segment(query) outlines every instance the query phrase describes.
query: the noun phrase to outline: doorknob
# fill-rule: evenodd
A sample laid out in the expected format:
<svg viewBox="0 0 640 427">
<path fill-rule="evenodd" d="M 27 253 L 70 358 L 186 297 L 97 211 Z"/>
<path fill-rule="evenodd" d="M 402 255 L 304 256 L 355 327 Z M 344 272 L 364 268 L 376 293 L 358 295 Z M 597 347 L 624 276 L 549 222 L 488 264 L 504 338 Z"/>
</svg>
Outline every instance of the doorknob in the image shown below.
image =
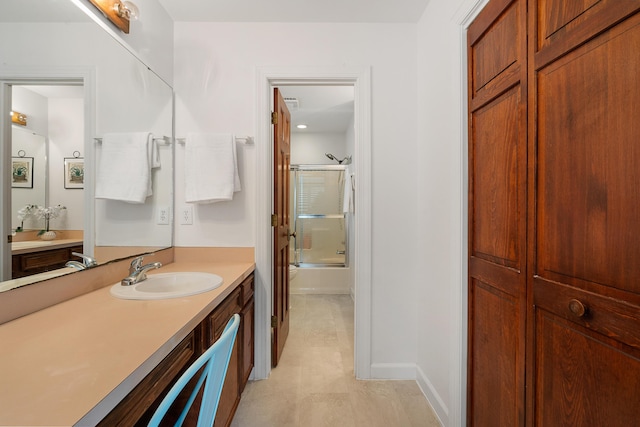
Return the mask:
<svg viewBox="0 0 640 427">
<path fill-rule="evenodd" d="M 572 314 L 573 314 L 577 317 L 583 317 L 586 313 L 587 309 L 582 302 L 576 299 L 573 299 L 569 301 L 568 307 Z"/>
<path fill-rule="evenodd" d="M 293 233 L 288 233 L 287 236 L 288 241 L 289 241 L 291 237 L 297 238 L 296 237 L 297 234 L 295 230 Z M 290 231 L 289 229 L 288 231 Z"/>
</svg>

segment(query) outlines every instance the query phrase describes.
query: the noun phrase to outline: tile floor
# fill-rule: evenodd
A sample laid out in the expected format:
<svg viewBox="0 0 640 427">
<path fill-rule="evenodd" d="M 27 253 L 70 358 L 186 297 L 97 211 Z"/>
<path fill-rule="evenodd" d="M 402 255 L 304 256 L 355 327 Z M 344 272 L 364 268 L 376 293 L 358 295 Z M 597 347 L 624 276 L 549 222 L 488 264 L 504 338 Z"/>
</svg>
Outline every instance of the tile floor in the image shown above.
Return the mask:
<svg viewBox="0 0 640 427">
<path fill-rule="evenodd" d="M 313 427 L 317 426 L 346 427 L 406 427 L 417 426 L 433 427 L 441 426 L 415 381 L 355 381 L 353 370 L 353 301 L 349 295 L 292 295 L 290 333 L 279 365 L 271 373 L 269 379 L 248 382 L 231 427 Z"/>
</svg>

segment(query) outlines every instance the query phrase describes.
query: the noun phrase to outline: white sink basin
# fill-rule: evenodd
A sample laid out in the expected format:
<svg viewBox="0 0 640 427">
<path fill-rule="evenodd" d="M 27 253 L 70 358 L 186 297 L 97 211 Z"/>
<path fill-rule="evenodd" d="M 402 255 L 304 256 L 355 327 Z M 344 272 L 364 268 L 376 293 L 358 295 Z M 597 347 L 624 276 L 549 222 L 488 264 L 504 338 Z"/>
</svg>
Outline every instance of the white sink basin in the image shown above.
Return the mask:
<svg viewBox="0 0 640 427">
<path fill-rule="evenodd" d="M 149 274 L 146 280 L 134 285 L 128 286 L 123 286 L 119 283 L 113 285 L 110 291 L 111 295 L 123 299 L 152 300 L 174 298 L 189 296 L 209 291 L 218 287 L 223 284 L 223 279 L 219 276 L 211 273 L 191 272 L 178 272 L 174 273 L 167 273 Z"/>
</svg>

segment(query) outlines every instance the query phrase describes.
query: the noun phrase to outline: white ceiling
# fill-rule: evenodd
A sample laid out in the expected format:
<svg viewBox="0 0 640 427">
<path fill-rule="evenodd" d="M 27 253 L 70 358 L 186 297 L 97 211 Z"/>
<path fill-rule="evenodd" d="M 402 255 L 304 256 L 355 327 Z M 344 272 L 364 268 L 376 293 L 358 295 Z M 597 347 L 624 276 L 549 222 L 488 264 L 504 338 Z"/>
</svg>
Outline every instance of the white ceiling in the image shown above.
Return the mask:
<svg viewBox="0 0 640 427">
<path fill-rule="evenodd" d="M 82 99 L 84 96 L 84 87 L 81 85 L 22 85 L 23 88 L 29 90 L 49 99 L 53 98 Z"/>
<path fill-rule="evenodd" d="M 174 21 L 235 22 L 321 22 L 344 23 L 414 23 L 419 20 L 429 0 L 269 0 L 159 0 Z"/>
<path fill-rule="evenodd" d="M 354 112 L 354 86 L 280 86 L 280 90 L 284 98 L 294 98 L 298 100 L 298 108 L 289 107 L 291 115 L 292 133 L 345 133 L 352 120 Z M 306 124 L 308 128 L 301 130 L 297 129 L 297 124 Z"/>
</svg>

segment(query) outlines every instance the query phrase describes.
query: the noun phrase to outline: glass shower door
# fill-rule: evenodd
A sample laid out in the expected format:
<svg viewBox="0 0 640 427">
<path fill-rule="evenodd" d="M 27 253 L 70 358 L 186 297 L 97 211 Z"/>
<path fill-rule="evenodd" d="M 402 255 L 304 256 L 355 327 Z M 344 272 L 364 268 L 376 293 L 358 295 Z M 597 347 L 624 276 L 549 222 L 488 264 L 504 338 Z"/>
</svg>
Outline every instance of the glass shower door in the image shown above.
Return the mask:
<svg viewBox="0 0 640 427">
<path fill-rule="evenodd" d="M 347 224 L 343 206 L 343 199 L 346 175 L 344 166 L 318 166 L 300 165 L 292 167 L 292 215 L 295 234 L 292 249 L 291 259 L 295 264 L 303 267 L 308 266 L 324 266 L 343 267 L 347 265 Z"/>
</svg>

